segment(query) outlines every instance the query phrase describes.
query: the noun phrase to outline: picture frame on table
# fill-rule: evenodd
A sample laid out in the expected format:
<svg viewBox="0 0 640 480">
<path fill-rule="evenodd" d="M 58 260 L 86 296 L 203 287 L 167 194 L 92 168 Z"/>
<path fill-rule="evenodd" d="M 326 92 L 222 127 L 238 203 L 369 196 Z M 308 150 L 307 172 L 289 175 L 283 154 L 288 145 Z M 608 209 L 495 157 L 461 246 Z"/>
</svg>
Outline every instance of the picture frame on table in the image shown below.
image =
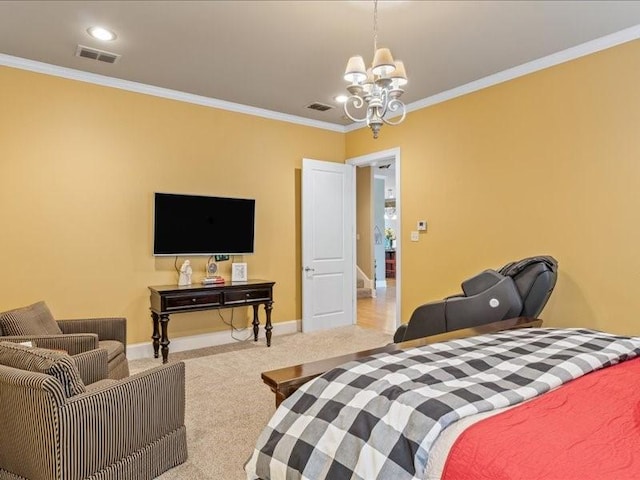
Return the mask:
<svg viewBox="0 0 640 480">
<path fill-rule="evenodd" d="M 243 262 L 242 263 L 234 262 L 232 265 L 232 282 L 238 282 L 247 281 L 247 264 Z"/>
</svg>

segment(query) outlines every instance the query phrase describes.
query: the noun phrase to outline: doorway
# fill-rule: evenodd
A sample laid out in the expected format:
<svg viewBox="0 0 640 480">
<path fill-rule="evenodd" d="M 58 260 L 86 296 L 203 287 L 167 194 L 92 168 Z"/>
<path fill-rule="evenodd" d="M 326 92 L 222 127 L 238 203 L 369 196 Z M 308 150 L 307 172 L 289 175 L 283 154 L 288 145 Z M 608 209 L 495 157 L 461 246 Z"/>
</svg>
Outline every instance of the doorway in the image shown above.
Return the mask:
<svg viewBox="0 0 640 480">
<path fill-rule="evenodd" d="M 356 324 L 369 328 L 373 328 L 393 334 L 401 321 L 400 289 L 401 289 L 400 194 L 400 148 L 395 148 L 350 159 L 345 163 L 357 166 L 355 195 L 358 199 L 362 194 L 362 185 L 358 186 L 359 179 L 364 184 L 365 194 L 369 190 L 368 201 L 364 202 L 365 206 L 356 206 L 356 235 L 355 242 L 358 255 L 354 255 L 354 271 L 360 280 L 364 277 L 366 285 L 372 290 L 370 295 L 358 288 L 355 312 Z"/>
</svg>

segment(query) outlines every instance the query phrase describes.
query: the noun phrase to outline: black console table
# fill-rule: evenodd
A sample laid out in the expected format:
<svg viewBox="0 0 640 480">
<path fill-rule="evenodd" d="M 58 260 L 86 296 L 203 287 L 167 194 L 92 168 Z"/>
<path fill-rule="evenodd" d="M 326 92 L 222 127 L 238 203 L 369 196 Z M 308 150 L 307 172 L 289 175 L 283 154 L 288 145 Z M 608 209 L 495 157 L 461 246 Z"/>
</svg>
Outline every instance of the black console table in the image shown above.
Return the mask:
<svg viewBox="0 0 640 480">
<path fill-rule="evenodd" d="M 150 291 L 151 316 L 153 323 L 153 339 L 154 357 L 158 358 L 159 348 L 161 347 L 163 363 L 167 363 L 169 350 L 168 327 L 169 315 L 173 313 L 181 313 L 205 310 L 211 310 L 251 305 L 253 309 L 253 323 L 254 340 L 257 341 L 259 329 L 258 309 L 259 305 L 263 304 L 266 314 L 265 330 L 267 347 L 271 342 L 271 313 L 273 301 L 273 286 L 276 282 L 261 280 L 250 280 L 243 282 L 229 282 L 224 284 L 179 286 L 175 285 L 153 286 L 148 287 Z"/>
</svg>

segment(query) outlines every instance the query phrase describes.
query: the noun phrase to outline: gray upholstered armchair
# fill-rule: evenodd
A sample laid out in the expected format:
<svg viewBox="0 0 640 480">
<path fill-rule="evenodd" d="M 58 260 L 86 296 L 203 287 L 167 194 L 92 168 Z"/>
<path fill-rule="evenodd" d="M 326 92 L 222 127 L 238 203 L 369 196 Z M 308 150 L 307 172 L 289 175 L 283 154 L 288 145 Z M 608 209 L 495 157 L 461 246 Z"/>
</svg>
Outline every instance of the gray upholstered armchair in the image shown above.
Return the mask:
<svg viewBox="0 0 640 480">
<path fill-rule="evenodd" d="M 0 340 L 18 342 L 30 341 L 35 346 L 44 348 L 64 350 L 72 355 L 98 349 L 107 350 L 108 378 L 115 379 L 126 378 L 129 374 L 128 362 L 126 356 L 126 318 L 99 318 L 64 320 L 55 320 L 45 303 L 41 301 L 31 305 L 0 313 Z"/>
<path fill-rule="evenodd" d="M 34 480 L 127 479 L 145 480 L 154 478 L 169 469 L 185 461 L 187 457 L 186 432 L 184 423 L 185 405 L 184 362 L 166 364 L 120 380 L 102 379 L 88 385 L 84 383 L 77 366 L 77 358 L 62 352 L 39 348 L 31 348 L 11 342 L 0 342 L 0 478 L 13 480 L 24 479 Z M 81 356 L 96 355 L 105 357 L 106 351 L 99 349 Z"/>
</svg>

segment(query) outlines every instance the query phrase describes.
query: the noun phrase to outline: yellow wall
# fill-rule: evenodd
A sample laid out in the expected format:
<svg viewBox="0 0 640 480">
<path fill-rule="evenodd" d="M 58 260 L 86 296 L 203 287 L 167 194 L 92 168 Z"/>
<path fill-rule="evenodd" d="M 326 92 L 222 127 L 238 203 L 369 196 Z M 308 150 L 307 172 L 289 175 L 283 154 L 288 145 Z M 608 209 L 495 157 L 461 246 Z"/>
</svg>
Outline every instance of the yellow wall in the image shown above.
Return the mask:
<svg viewBox="0 0 640 480">
<path fill-rule="evenodd" d="M 640 194 L 640 41 L 635 41 L 408 114 L 403 125 L 383 128 L 376 142 L 365 128 L 347 134 L 347 158 L 399 146 L 401 150 L 402 244 L 402 317 L 405 322 L 417 305 L 460 291 L 459 282 L 480 271 L 531 255 L 552 254 L 559 262 L 559 281 L 553 295 L 542 315 L 548 326 L 584 326 L 628 334 L 640 335 L 640 295 L 636 294 L 640 278 Z M 418 219 L 428 219 L 429 229 L 416 244 L 408 239 Z"/>
<path fill-rule="evenodd" d="M 640 300 L 634 292 L 640 276 L 640 239 L 638 187 L 640 183 L 640 42 L 636 41 L 411 113 L 400 127 L 385 126 L 376 142 L 365 128 L 347 135 L 118 90 L 0 66 L 0 248 L 4 275 L 0 276 L 0 311 L 44 299 L 58 318 L 124 314 L 129 320 L 129 342 L 149 341 L 148 285 L 176 283 L 172 259 L 151 256 L 153 191 L 257 198 L 256 253 L 241 259 L 248 262 L 249 277 L 276 280 L 273 322 L 300 319 L 300 159 L 304 157 L 340 161 L 349 158 L 394 147 L 401 147 L 402 243 L 402 317 L 405 322 L 418 304 L 458 292 L 460 281 L 482 270 L 530 255 L 552 254 L 560 261 L 559 285 L 542 315 L 548 325 L 584 326 L 640 335 Z M 172 316 L 170 338 L 227 328 L 214 312 Z M 429 231 L 416 243 L 408 240 L 417 219 L 428 219 Z M 204 275 L 205 257 L 192 257 L 196 282 Z M 229 263 L 221 263 L 222 275 L 229 275 Z"/>
<path fill-rule="evenodd" d="M 247 262 L 249 277 L 275 280 L 273 322 L 300 319 L 300 170 L 302 157 L 344 162 L 345 135 L 334 132 L 209 108 L 0 66 L 0 202 L 2 269 L 0 280 L 0 311 L 44 299 L 57 318 L 117 315 L 127 316 L 129 343 L 148 342 L 151 334 L 147 285 L 175 284 L 174 258 L 152 257 L 152 203 L 154 191 L 256 198 L 255 254 L 235 258 Z M 173 315 L 169 327 L 170 338 L 227 328 L 215 312 Z M 196 282 L 204 276 L 205 257 L 191 257 Z M 229 276 L 230 262 L 218 264 L 223 275 Z"/>
<path fill-rule="evenodd" d="M 356 231 L 358 236 L 356 241 L 357 251 L 357 265 L 369 279 L 374 279 L 373 268 L 373 257 L 372 246 L 373 242 L 372 213 L 372 176 L 370 167 L 361 167 L 356 169 Z"/>
</svg>

